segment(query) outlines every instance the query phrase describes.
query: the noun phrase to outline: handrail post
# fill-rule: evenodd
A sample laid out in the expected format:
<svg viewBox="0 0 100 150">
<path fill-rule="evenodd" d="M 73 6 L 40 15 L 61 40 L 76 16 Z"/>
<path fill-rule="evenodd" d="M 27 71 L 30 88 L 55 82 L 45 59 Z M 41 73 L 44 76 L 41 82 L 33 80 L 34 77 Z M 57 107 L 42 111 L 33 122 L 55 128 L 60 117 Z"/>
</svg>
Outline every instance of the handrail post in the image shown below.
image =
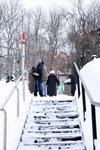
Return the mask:
<svg viewBox="0 0 100 150">
<path fill-rule="evenodd" d="M 80 87 L 79 80 L 79 76 L 76 70 L 75 65 L 74 66 L 74 72 L 75 80 L 75 84 L 77 84 L 78 92 L 78 98 L 80 95 Z"/>
<path fill-rule="evenodd" d="M 92 125 L 93 139 L 93 144 L 94 150 L 95 150 L 95 146 L 94 139 L 97 139 L 97 135 L 96 122 L 96 117 L 95 106 L 91 104 L 91 108 L 92 120 Z"/>
<path fill-rule="evenodd" d="M 78 98 L 80 95 L 80 86 L 79 77 L 77 73 L 77 80 L 78 92 Z"/>
<path fill-rule="evenodd" d="M 19 117 L 19 107 L 20 109 L 19 104 L 19 91 L 18 87 L 16 87 L 17 93 L 17 117 Z"/>
<path fill-rule="evenodd" d="M 82 88 L 82 94 L 83 106 L 83 116 L 85 122 L 85 117 L 86 105 L 85 95 L 85 91 L 83 85 L 84 84 L 81 84 Z"/>
<path fill-rule="evenodd" d="M 23 92 L 23 100 L 25 103 L 25 81 L 23 76 L 22 80 L 22 84 Z"/>
<path fill-rule="evenodd" d="M 7 148 L 7 113 L 4 109 L 0 109 L 0 112 L 1 110 L 4 114 L 4 125 L 3 130 L 4 128 L 3 135 L 3 150 L 6 150 Z"/>
</svg>

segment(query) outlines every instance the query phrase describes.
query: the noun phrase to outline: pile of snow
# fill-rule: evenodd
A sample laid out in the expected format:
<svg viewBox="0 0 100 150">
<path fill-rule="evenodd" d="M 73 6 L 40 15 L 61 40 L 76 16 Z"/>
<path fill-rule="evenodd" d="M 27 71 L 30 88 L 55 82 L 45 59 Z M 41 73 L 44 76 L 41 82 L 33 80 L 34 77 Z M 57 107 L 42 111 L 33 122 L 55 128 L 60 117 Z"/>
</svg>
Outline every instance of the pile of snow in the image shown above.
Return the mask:
<svg viewBox="0 0 100 150">
<path fill-rule="evenodd" d="M 100 85 L 100 58 L 95 58 L 90 62 L 88 63 L 82 68 L 81 73 L 83 77 L 85 80 L 85 82 L 87 86 L 88 87 L 90 92 L 91 92 L 94 99 L 96 101 L 100 102 L 100 91 L 99 93 Z"/>
<path fill-rule="evenodd" d="M 89 90 L 94 100 L 95 101 L 96 101 L 100 102 L 100 58 L 94 58 L 91 62 L 87 63 L 80 71 L 83 78 L 85 82 L 85 83 Z M 78 107 L 80 115 L 81 122 L 84 135 L 85 140 L 87 147 L 88 150 L 92 150 L 93 149 L 92 144 L 93 144 L 92 141 L 92 126 L 91 109 L 91 104 L 89 99 L 88 98 L 87 94 L 85 92 L 86 100 L 86 106 L 85 119 L 85 123 L 84 121 L 82 109 L 83 109 L 82 96 L 81 94 L 78 100 Z M 99 117 L 100 115 L 100 107 L 96 107 L 96 115 L 97 131 L 97 139 L 95 145 L 96 143 L 96 150 L 100 150 L 100 121 Z"/>
<path fill-rule="evenodd" d="M 69 78 L 65 80 L 64 83 L 65 84 L 71 83 L 71 79 Z"/>
</svg>

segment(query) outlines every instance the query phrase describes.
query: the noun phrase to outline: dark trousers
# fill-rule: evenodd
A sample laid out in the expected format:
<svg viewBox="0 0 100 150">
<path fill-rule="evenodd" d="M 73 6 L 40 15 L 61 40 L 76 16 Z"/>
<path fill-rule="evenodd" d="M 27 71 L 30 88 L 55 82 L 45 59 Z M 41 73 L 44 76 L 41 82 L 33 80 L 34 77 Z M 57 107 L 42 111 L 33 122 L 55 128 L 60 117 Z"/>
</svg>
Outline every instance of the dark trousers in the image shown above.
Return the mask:
<svg viewBox="0 0 100 150">
<path fill-rule="evenodd" d="M 42 96 L 43 96 L 42 87 L 42 80 L 40 79 L 35 79 L 34 84 L 34 96 L 37 96 L 37 92 L 39 91 L 39 95 Z"/>
</svg>

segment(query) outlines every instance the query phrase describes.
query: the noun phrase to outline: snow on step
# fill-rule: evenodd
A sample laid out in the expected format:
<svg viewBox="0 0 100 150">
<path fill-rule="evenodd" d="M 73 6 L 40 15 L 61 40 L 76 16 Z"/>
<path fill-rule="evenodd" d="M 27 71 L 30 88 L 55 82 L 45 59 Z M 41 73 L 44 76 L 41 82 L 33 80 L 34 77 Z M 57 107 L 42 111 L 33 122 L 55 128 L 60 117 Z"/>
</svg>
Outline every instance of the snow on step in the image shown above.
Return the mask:
<svg viewBox="0 0 100 150">
<path fill-rule="evenodd" d="M 30 105 L 29 112 L 27 116 L 22 134 L 21 139 L 19 146 L 17 150 L 50 150 L 48 149 L 57 150 L 61 149 L 64 150 L 86 150 L 83 141 L 82 133 L 80 129 L 80 121 L 78 115 L 76 99 L 64 100 L 53 100 L 53 98 L 50 100 L 33 100 Z"/>
<path fill-rule="evenodd" d="M 66 138 L 66 136 L 69 140 L 69 138 L 80 137 L 82 136 L 82 133 L 81 132 L 73 133 L 75 134 L 71 133 L 60 133 L 62 132 L 58 133 L 47 133 L 43 132 L 45 133 L 41 132 L 43 133 L 27 133 L 23 135 L 22 139 L 27 139 L 27 140 L 31 138 L 31 139 L 42 138 Z"/>
<path fill-rule="evenodd" d="M 29 121 L 29 122 L 41 124 L 46 124 L 51 123 L 49 124 L 56 122 L 63 122 L 74 121 L 78 121 L 80 119 L 76 118 L 72 119 L 68 118 L 60 118 L 62 119 L 58 118 L 53 118 L 55 119 L 51 118 L 46 118 L 48 119 L 44 118 L 40 119 L 42 118 L 40 117 L 36 119 L 34 118 L 29 119 L 28 117 L 27 122 Z"/>
<path fill-rule="evenodd" d="M 45 133 L 48 132 L 57 133 L 62 132 L 66 133 L 70 133 L 81 132 L 80 129 L 76 128 L 67 129 L 69 128 L 63 129 L 46 129 L 45 127 L 45 130 L 36 130 L 30 131 L 24 130 L 24 133 L 35 133 L 33 132 L 38 133 L 43 133 L 41 132 Z"/>
<path fill-rule="evenodd" d="M 78 117 L 78 112 L 75 110 L 69 112 L 67 111 L 60 111 L 62 112 L 58 111 L 51 111 L 51 114 L 50 111 L 40 112 L 29 112 L 28 118 L 33 117 L 31 118 L 36 117 L 53 117 L 54 119 L 54 115 L 55 116 L 59 118 L 73 117 L 71 116 L 75 117 L 73 118 Z"/>
<path fill-rule="evenodd" d="M 54 142 L 48 144 L 38 145 L 35 144 L 34 146 L 30 145 L 26 145 L 26 147 L 24 144 L 24 147 L 22 143 L 21 143 L 18 150 L 51 150 L 49 149 L 54 150 L 86 150 L 86 149 L 82 142 L 78 141 L 79 142 L 75 141 L 77 142 L 68 141 L 70 142 L 65 143 L 67 142 L 64 142 L 60 143 L 62 142 L 56 143 L 58 142 L 54 143 Z"/>
<path fill-rule="evenodd" d="M 64 145 L 66 144 L 63 145 L 59 145 L 61 144 L 50 146 L 52 145 L 46 145 L 36 146 L 32 147 L 34 146 L 23 146 L 23 144 L 20 144 L 19 149 L 17 150 L 51 150 L 49 149 L 54 150 L 86 150 L 83 144 L 81 143 L 76 142 L 76 144 L 75 142 L 72 146 L 71 144 L 69 148 L 69 145 Z"/>
<path fill-rule="evenodd" d="M 53 128 L 57 129 L 57 128 L 61 129 L 59 128 L 63 129 L 61 128 L 68 128 L 79 127 L 79 122 L 80 124 L 79 120 L 75 121 L 71 121 L 56 123 L 58 122 L 54 122 L 48 123 L 48 121 L 46 125 L 46 123 L 42 124 L 41 123 L 37 124 L 39 123 L 34 124 L 34 122 L 27 123 L 25 126 L 25 129 L 31 129 L 32 130 L 33 128 L 33 131 L 35 127 L 39 129 L 37 130 L 40 130 L 45 128 L 49 129 L 50 128 L 54 129 Z"/>
</svg>

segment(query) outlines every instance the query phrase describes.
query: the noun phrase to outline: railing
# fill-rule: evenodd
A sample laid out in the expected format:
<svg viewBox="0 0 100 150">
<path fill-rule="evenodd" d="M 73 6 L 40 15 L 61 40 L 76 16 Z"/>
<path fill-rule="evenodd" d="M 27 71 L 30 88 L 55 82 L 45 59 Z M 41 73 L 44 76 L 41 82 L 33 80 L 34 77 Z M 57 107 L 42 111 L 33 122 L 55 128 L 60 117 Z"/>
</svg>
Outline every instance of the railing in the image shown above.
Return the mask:
<svg viewBox="0 0 100 150">
<path fill-rule="evenodd" d="M 96 107 L 100 107 L 100 103 L 95 101 L 94 100 L 88 88 L 87 87 L 87 86 L 80 72 L 80 71 L 77 66 L 75 62 L 74 64 L 76 73 L 75 71 L 76 81 L 76 83 L 78 87 L 78 98 L 80 95 L 80 91 L 82 91 L 82 95 L 83 105 L 83 117 L 85 122 L 85 115 L 86 109 L 88 109 L 86 106 L 86 97 L 85 93 L 86 93 L 90 101 L 91 107 L 91 114 L 92 116 L 91 115 L 92 121 L 91 119 L 92 126 L 92 130 L 93 140 L 92 144 L 93 142 L 92 150 L 95 150 L 95 141 L 97 138 L 97 132 L 96 117 L 96 113 L 95 109 Z"/>
<path fill-rule="evenodd" d="M 17 106 L 16 113 L 18 118 L 20 114 L 19 113 L 19 90 L 18 85 L 21 80 L 22 80 L 23 94 L 23 100 L 25 103 L 25 75 L 28 75 L 28 73 L 29 72 L 25 71 L 23 73 L 19 78 L 12 89 L 7 97 L 3 103 L 0 107 L 0 112 L 3 112 L 4 116 L 4 120 L 3 118 L 4 122 L 3 125 L 4 123 L 3 130 L 3 150 L 7 150 L 7 111 L 5 109 L 6 104 L 8 103 L 15 90 L 17 90 Z M 26 76 L 27 78 L 28 80 L 28 76 Z"/>
</svg>

